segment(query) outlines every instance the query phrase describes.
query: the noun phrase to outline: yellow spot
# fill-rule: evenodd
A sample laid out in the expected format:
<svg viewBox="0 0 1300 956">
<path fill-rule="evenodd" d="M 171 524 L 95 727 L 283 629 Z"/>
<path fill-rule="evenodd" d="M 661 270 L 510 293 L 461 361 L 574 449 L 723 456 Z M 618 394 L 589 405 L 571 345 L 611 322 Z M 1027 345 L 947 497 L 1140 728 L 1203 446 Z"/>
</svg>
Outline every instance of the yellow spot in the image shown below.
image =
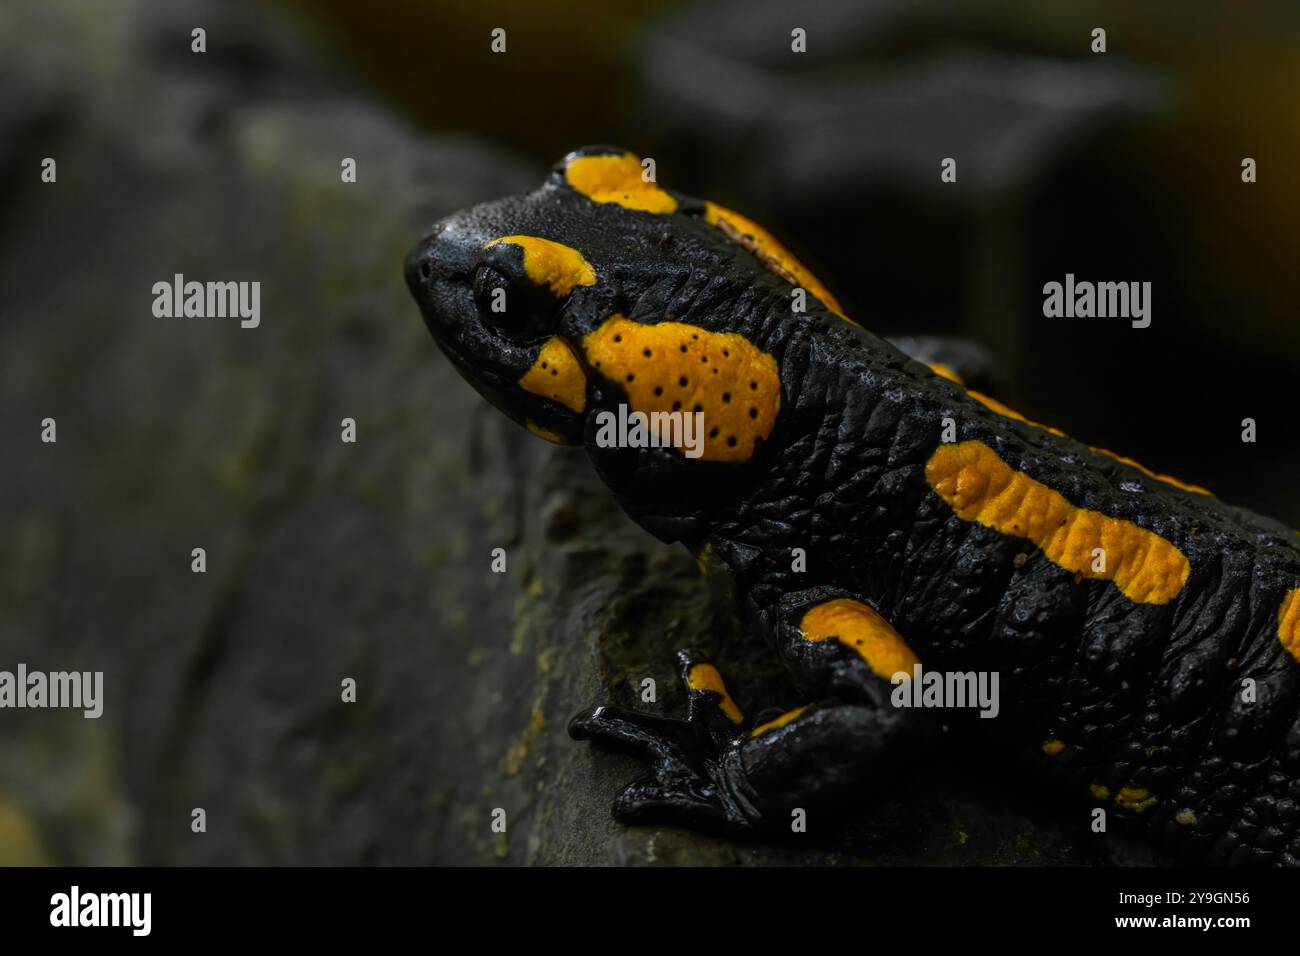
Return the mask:
<svg viewBox="0 0 1300 956">
<path fill-rule="evenodd" d="M 743 461 L 750 458 L 775 425 L 781 402 L 780 378 L 774 358 L 753 346 L 745 337 L 732 333 L 713 333 L 692 325 L 674 322 L 643 325 L 616 314 L 584 338 L 582 346 L 588 365 L 625 389 L 632 409 L 644 413 L 665 412 L 702 413 L 704 425 L 703 461 Z"/>
<path fill-rule="evenodd" d="M 835 599 L 816 606 L 806 612 L 799 625 L 805 640 L 816 641 L 835 640 L 854 649 L 866 662 L 875 674 L 887 680 L 900 671 L 910 678 L 918 661 L 916 656 L 892 627 L 880 615 L 867 605 L 853 599 Z"/>
<path fill-rule="evenodd" d="M 579 413 L 584 410 L 586 397 L 586 377 L 579 363 L 566 343 L 558 337 L 552 337 L 546 341 L 531 368 L 519 381 L 520 386 L 527 391 L 545 398 L 556 401 Z"/>
<path fill-rule="evenodd" d="M 1102 800 L 1108 799 L 1110 795 L 1109 789 L 1104 785 L 1092 783 L 1089 788 L 1092 795 L 1096 798 Z"/>
<path fill-rule="evenodd" d="M 573 189 L 597 203 L 614 203 L 628 209 L 657 214 L 668 214 L 677 210 L 677 200 L 653 182 L 646 182 L 642 176 L 642 167 L 637 157 L 630 153 L 618 155 L 604 155 L 575 157 L 565 167 L 565 178 Z"/>
<path fill-rule="evenodd" d="M 1168 603 L 1180 592 L 1191 570 L 1187 559 L 1172 543 L 1136 524 L 1072 505 L 1061 494 L 1005 464 L 989 446 L 976 440 L 940 446 L 931 457 L 925 469 L 928 483 L 962 520 L 977 522 L 1002 534 L 1030 540 L 1056 565 L 1081 577 L 1110 581 L 1133 602 L 1159 605 Z M 1100 548 L 1105 553 L 1104 570 L 1094 571 L 1094 550 Z"/>
<path fill-rule="evenodd" d="M 1170 476 L 1154 472 L 1134 460 L 1100 447 L 1088 446 L 1091 451 L 1110 458 L 1135 469 L 1149 477 L 1189 492 L 1205 495 L 1213 495 L 1207 488 L 1183 482 Z M 1063 438 L 1068 437 L 1063 431 L 1031 420 L 997 400 L 974 390 L 967 389 L 967 394 L 996 413 Z"/>
<path fill-rule="evenodd" d="M 993 398 L 975 390 L 967 389 L 967 394 L 998 414 L 1042 430 L 1059 437 L 1067 437 L 1064 432 L 1058 429 L 1032 421 L 1008 406 Z"/>
<path fill-rule="evenodd" d="M 706 543 L 696 556 L 697 565 L 702 575 L 708 575 L 713 551 L 711 543 Z"/>
<path fill-rule="evenodd" d="M 818 299 L 837 315 L 847 320 L 837 300 L 815 275 L 765 229 L 747 217 L 706 200 L 705 220 L 719 229 L 731 239 L 752 253 L 772 272 L 790 284 L 804 289 Z"/>
<path fill-rule="evenodd" d="M 1049 756 L 1055 756 L 1064 750 L 1066 746 L 1064 742 L 1058 739 L 1053 739 L 1042 744 L 1042 748 L 1043 753 Z"/>
<path fill-rule="evenodd" d="M 540 286 L 547 286 L 555 297 L 566 297 L 576 286 L 589 286 L 596 283 L 595 270 L 579 251 L 563 244 L 538 237 L 522 235 L 512 235 L 499 238 L 486 244 L 485 249 L 498 244 L 514 245 L 522 249 L 524 270 L 531 281 Z"/>
<path fill-rule="evenodd" d="M 939 362 L 931 362 L 928 367 L 936 374 L 957 384 L 964 386 L 964 382 L 963 378 L 947 365 Z M 969 393 L 974 395 L 977 393 Z"/>
<path fill-rule="evenodd" d="M 1290 591 L 1284 599 L 1279 612 L 1278 636 L 1283 647 L 1300 663 L 1300 587 Z"/>
<path fill-rule="evenodd" d="M 528 431 L 550 442 L 561 445 L 569 445 L 572 444 L 561 435 L 536 423 L 529 419 L 525 424 Z"/>
<path fill-rule="evenodd" d="M 808 704 L 789 711 L 769 721 L 754 728 L 750 733 L 750 737 L 756 737 L 789 724 L 800 716 L 808 709 Z"/>
<path fill-rule="evenodd" d="M 719 672 L 713 665 L 703 663 L 692 665 L 687 677 L 687 685 L 692 690 L 714 692 L 721 696 L 719 706 L 726 717 L 734 723 L 739 724 L 743 722 L 743 714 L 730 695 Z"/>
<path fill-rule="evenodd" d="M 1193 826 L 1197 825 L 1197 818 L 1194 812 L 1189 809 L 1181 809 L 1174 817 L 1175 821 L 1181 825 L 1188 826 Z"/>
<path fill-rule="evenodd" d="M 1152 796 L 1147 790 L 1141 788 L 1123 787 L 1115 797 L 1115 801 L 1121 808 L 1139 813 L 1144 812 L 1157 802 L 1157 798 Z"/>
</svg>

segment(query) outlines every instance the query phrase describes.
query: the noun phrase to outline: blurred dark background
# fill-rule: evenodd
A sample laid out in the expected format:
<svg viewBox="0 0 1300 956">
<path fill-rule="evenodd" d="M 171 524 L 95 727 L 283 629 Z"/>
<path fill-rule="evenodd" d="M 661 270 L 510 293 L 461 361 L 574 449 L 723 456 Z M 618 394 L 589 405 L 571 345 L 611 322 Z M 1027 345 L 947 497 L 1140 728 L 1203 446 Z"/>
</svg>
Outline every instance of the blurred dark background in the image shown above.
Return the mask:
<svg viewBox="0 0 1300 956">
<path fill-rule="evenodd" d="M 582 143 L 613 142 L 655 158 L 663 185 L 717 200 L 764 223 L 814 269 L 860 323 L 881 334 L 954 334 L 976 338 L 998 358 L 1002 397 L 1028 415 L 1298 526 L 1291 392 L 1300 361 L 1297 289 L 1300 9 L 1293 3 L 769 2 L 446 2 L 49 0 L 0 8 L 0 519 L 0 668 L 104 669 L 107 701 L 99 722 L 57 712 L 0 712 L 0 863 L 1103 863 L 1152 861 L 1030 795 L 1002 793 L 980 757 L 958 754 L 841 837 L 797 846 L 744 846 L 608 821 L 608 802 L 634 767 L 567 741 L 568 714 L 598 699 L 632 704 L 641 677 L 656 677 L 665 712 L 679 706 L 671 650 L 702 643 L 755 680 L 740 702 L 773 704 L 764 663 L 742 643 L 728 602 L 699 578 L 688 555 L 645 539 L 610 503 L 580 457 L 542 445 L 488 410 L 435 351 L 401 282 L 401 256 L 431 221 L 466 205 L 537 186 L 550 163 Z M 151 284 L 179 272 L 190 278 L 261 280 L 263 324 L 153 318 Z M 1152 282 L 1153 324 L 1042 317 L 1042 285 L 1070 273 L 1084 280 Z M 496 545 L 511 553 L 510 574 L 486 573 Z M 339 680 L 358 679 L 358 703 L 339 703 Z M 358 444 L 339 443 L 342 417 L 358 420 Z M 58 445 L 39 442 L 45 416 L 58 419 Z M 940 183 L 940 159 L 957 159 L 958 183 Z M 341 158 L 357 159 L 358 182 L 340 183 Z M 58 159 L 58 183 L 41 183 L 42 158 Z M 792 28 L 807 30 L 807 54 L 790 53 Z M 189 571 L 194 546 L 208 550 L 207 573 Z M 489 51 L 492 28 L 507 30 L 507 53 Z M 1258 183 L 1241 182 L 1242 158 L 1258 161 Z M 1245 417 L 1258 421 L 1258 443 L 1240 442 Z M 207 30 L 207 53 L 190 51 L 193 28 Z M 488 827 L 496 807 L 511 821 L 506 835 Z M 1095 27 L 1106 29 L 1106 54 L 1090 52 Z M 207 833 L 190 828 L 194 807 L 208 813 Z"/>
</svg>

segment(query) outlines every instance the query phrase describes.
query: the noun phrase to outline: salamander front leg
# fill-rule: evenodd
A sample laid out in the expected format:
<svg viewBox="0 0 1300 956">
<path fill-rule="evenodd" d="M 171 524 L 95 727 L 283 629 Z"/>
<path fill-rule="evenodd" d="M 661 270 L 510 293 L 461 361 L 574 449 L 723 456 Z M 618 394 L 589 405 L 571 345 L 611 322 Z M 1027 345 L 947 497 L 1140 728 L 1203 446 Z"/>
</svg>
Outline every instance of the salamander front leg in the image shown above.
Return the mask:
<svg viewBox="0 0 1300 956">
<path fill-rule="evenodd" d="M 642 758 L 650 772 L 624 789 L 615 802 L 614 815 L 624 823 L 666 822 L 706 830 L 745 831 L 753 823 L 732 795 L 721 760 L 745 719 L 730 695 L 717 669 L 694 650 L 678 651 L 682 677 L 688 691 L 687 718 L 681 720 L 605 706 L 582 712 L 572 719 L 568 728 L 573 739 L 597 742 Z"/>
<path fill-rule="evenodd" d="M 578 715 L 570 724 L 570 734 L 631 752 L 646 763 L 648 774 L 625 788 L 616 801 L 614 815 L 624 823 L 664 823 L 739 834 L 788 828 L 792 810 L 834 806 L 872 787 L 893 782 L 932 730 L 924 715 L 891 706 L 892 683 L 861 665 L 863 656 L 848 642 L 861 637 L 855 609 L 838 603 L 821 622 L 845 631 L 844 644 L 834 635 L 781 635 L 791 646 L 787 659 L 815 693 L 810 702 L 750 729 L 713 666 L 687 651 L 679 655 L 688 692 L 688 717 L 684 721 L 601 706 Z M 797 604 L 783 606 L 782 622 L 807 620 L 806 615 L 794 616 Z M 887 641 L 871 650 L 898 650 Z M 793 646 L 796 640 L 813 646 L 803 649 Z M 884 657 L 891 666 L 903 657 Z M 826 592 L 805 592 L 827 600 Z"/>
</svg>

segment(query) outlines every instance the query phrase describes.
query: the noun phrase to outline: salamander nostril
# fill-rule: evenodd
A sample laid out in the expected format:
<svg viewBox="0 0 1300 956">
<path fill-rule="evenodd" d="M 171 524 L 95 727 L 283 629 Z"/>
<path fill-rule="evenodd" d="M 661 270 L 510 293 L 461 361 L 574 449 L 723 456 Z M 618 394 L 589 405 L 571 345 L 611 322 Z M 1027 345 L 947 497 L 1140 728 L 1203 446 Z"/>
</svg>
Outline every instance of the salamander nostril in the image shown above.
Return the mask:
<svg viewBox="0 0 1300 956">
<path fill-rule="evenodd" d="M 413 249 L 408 256 L 405 265 L 405 273 L 408 286 L 418 294 L 428 290 L 434 281 L 442 276 L 435 252 L 429 241 L 426 240 Z"/>
</svg>

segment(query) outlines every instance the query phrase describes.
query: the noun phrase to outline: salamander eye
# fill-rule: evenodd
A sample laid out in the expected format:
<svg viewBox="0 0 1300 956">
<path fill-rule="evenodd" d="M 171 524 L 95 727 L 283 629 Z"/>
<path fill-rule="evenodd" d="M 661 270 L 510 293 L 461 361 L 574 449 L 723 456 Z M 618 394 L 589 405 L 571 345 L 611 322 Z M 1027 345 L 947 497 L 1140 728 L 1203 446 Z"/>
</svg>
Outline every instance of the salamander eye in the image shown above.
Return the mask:
<svg viewBox="0 0 1300 956">
<path fill-rule="evenodd" d="M 473 285 L 474 299 L 480 316 L 504 332 L 517 332 L 522 325 L 526 311 L 524 302 L 512 303 L 516 308 L 511 309 L 511 284 L 508 278 L 492 266 L 481 266 L 474 275 Z"/>
<path fill-rule="evenodd" d="M 481 319 L 503 335 L 515 341 L 529 341 L 547 336 L 551 331 L 548 327 L 559 306 L 546 290 L 535 289 L 528 283 L 513 282 L 497 268 L 484 264 L 476 271 L 473 282 L 473 296 Z"/>
</svg>

